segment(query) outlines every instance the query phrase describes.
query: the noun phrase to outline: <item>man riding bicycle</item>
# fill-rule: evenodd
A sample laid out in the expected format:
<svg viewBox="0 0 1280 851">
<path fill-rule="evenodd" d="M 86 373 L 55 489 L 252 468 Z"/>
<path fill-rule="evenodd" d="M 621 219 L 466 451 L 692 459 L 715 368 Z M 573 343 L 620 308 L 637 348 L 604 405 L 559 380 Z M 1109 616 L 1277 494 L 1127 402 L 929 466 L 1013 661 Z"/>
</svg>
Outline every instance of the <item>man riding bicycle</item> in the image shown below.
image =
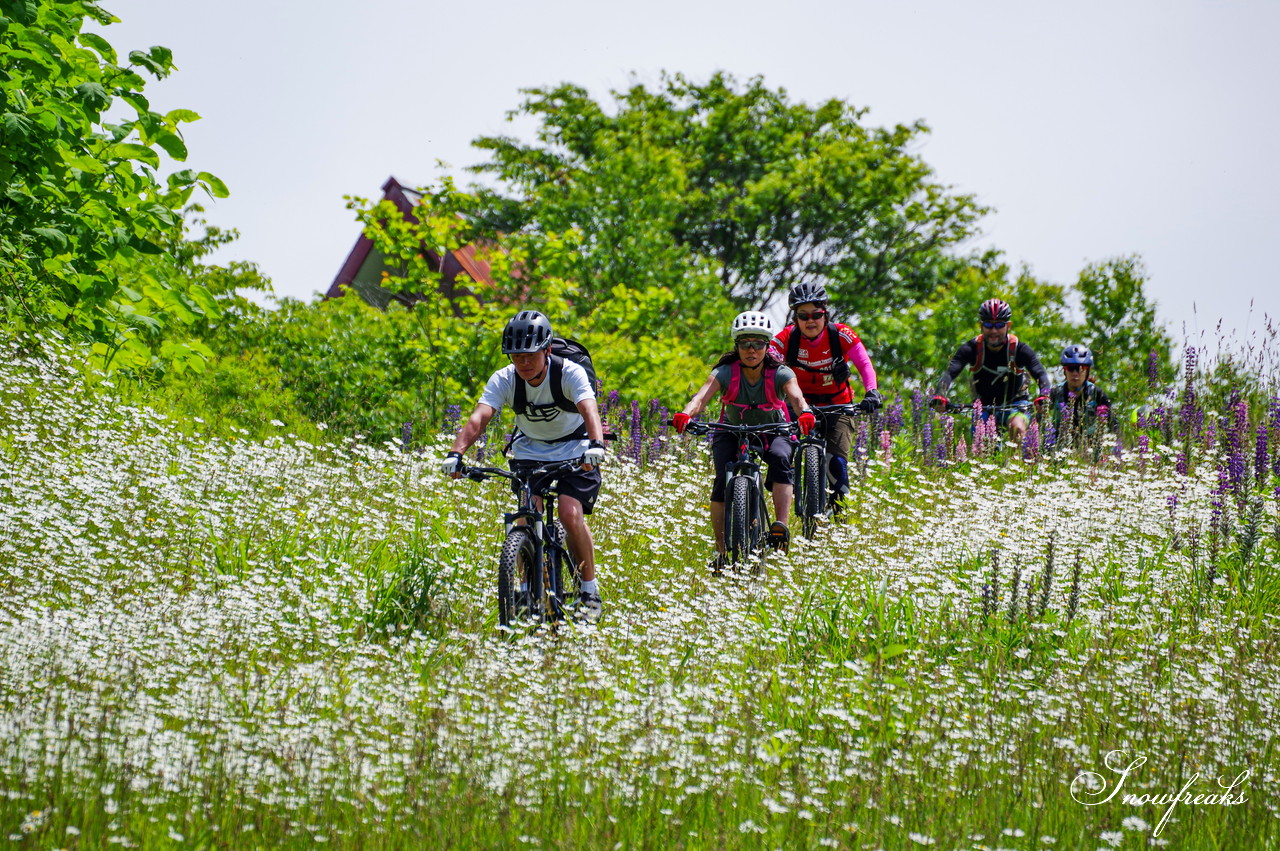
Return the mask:
<svg viewBox="0 0 1280 851">
<path fill-rule="evenodd" d="M 510 357 L 511 364 L 496 371 L 488 380 L 476 408 L 461 429 L 440 467 L 446 475 L 457 477 L 463 453 L 484 433 L 492 417 L 505 405 L 515 409 L 516 435 L 511 443 L 513 471 L 529 470 L 551 462 L 583 458 L 584 468 L 561 475 L 558 485 L 557 511 L 565 529 L 570 550 L 578 560 L 581 580 L 578 605 L 584 618 L 595 621 L 603 610 L 595 573 L 594 542 L 584 516 L 591 513 L 601 485 L 599 466 L 606 454 L 602 427 L 593 388 L 584 368 L 566 358 L 551 358 L 552 326 L 547 317 L 536 311 L 522 310 L 507 323 L 502 334 L 502 352 Z M 552 382 L 559 380 L 559 395 L 552 390 Z M 556 399 L 557 394 L 567 400 L 563 407 Z"/>
<path fill-rule="evenodd" d="M 971 370 L 973 389 L 984 408 L 982 415 L 984 420 L 995 417 L 997 425 L 1007 428 L 1011 437 L 1021 443 L 1028 425 L 1029 375 L 1035 377 L 1040 391 L 1033 404 L 1037 412 L 1041 409 L 1050 392 L 1051 379 L 1034 351 L 1010 332 L 1012 321 L 1012 308 L 1001 299 L 989 299 L 981 304 L 978 315 L 981 328 L 978 336 L 962 344 L 953 356 L 930 401 L 935 409 L 944 410 L 947 404 L 946 394 L 956 378 L 966 366 Z"/>
<path fill-rule="evenodd" d="M 720 393 L 722 405 L 721 420 L 731 425 L 777 423 L 789 422 L 788 405 L 800 412 L 798 422 L 801 432 L 807 434 L 814 424 L 814 417 L 797 384 L 795 373 L 767 352 L 773 334 L 771 320 L 765 313 L 748 311 L 737 315 L 730 329 L 734 350 L 720 357 L 706 381 L 680 413 L 674 415 L 673 422 L 678 433 L 683 433 L 691 418 L 702 412 L 713 396 Z M 790 438 L 778 436 L 757 447 L 769 467 L 765 484 L 770 489 L 776 518 L 769 531 L 769 543 L 773 548 L 785 550 L 789 541 L 789 531 L 785 520 L 789 517 L 793 494 Z M 712 449 L 715 473 L 710 500 L 712 525 L 717 553 L 711 564 L 713 571 L 723 568 L 725 555 L 725 471 L 738 453 L 738 441 L 732 434 L 720 433 L 713 438 Z"/>
<path fill-rule="evenodd" d="M 877 387 L 877 376 L 864 345 L 851 327 L 831 320 L 825 286 L 815 283 L 802 283 L 789 290 L 788 305 L 796 321 L 775 335 L 770 354 L 795 371 L 800 389 L 806 401 L 812 405 L 848 404 L 853 402 L 850 363 L 856 367 L 865 391 L 859 406 L 864 412 L 873 413 L 881 407 L 882 399 Z M 840 502 L 849 492 L 848 460 L 853 439 L 853 417 L 847 413 L 826 418 L 824 435 L 830 459 L 830 474 L 836 498 L 835 507 L 839 510 Z"/>
</svg>

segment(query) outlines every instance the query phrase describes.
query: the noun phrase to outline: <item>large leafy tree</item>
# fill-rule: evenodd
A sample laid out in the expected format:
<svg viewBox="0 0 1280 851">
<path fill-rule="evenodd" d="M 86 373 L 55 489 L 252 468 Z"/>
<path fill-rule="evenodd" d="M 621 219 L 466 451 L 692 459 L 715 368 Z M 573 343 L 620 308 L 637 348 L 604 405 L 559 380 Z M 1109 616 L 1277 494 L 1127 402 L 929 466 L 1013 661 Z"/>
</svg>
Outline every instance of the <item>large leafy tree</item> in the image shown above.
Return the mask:
<svg viewBox="0 0 1280 851">
<path fill-rule="evenodd" d="M 173 70 L 172 53 L 162 46 L 129 53 L 123 61 L 105 37 L 84 28 L 88 20 L 104 26 L 119 19 L 88 0 L 3 0 L 0 4 L 0 232 L 0 282 L 4 283 L 3 311 L 7 321 L 37 326 L 53 321 L 93 342 L 103 360 L 134 367 L 154 366 L 166 323 L 196 323 L 214 307 L 208 292 L 188 276 L 159 276 L 129 285 L 140 258 L 159 255 L 182 233 L 181 210 L 197 185 L 215 196 L 226 196 L 226 187 L 212 174 L 182 169 L 160 179 L 161 153 L 179 162 L 188 156 L 180 127 L 199 117 L 186 109 L 157 114 L 144 96 L 145 74 L 160 80 Z M 169 350 L 176 357 L 195 350 L 183 347 Z"/>
<path fill-rule="evenodd" d="M 1144 291 L 1146 276 L 1145 266 L 1138 256 L 1126 256 L 1089 264 L 1079 274 L 1075 287 L 1079 295 L 1084 320 L 1078 341 L 1088 346 L 1094 354 L 1098 374 L 1110 378 L 1118 392 L 1130 398 L 1141 398 L 1150 380 L 1149 372 L 1154 371 L 1157 384 L 1172 377 L 1174 369 L 1172 355 L 1173 340 L 1168 332 L 1156 319 L 1156 304 L 1148 300 Z"/>
<path fill-rule="evenodd" d="M 583 281 L 594 298 L 603 299 L 616 283 L 686 283 L 691 276 L 713 274 L 721 289 L 740 307 L 766 308 L 798 282 L 827 281 L 840 301 L 864 313 L 916 302 L 937 284 L 930 270 L 943 250 L 967 238 L 983 210 L 970 196 L 954 194 L 932 180 L 932 170 L 909 150 L 928 129 L 921 123 L 879 129 L 862 123 L 865 112 L 837 99 L 815 106 L 792 102 L 784 90 L 772 90 L 757 77 L 740 86 L 730 75 L 717 74 L 701 85 L 679 75 L 665 76 L 654 90 L 641 85 L 614 94 L 608 110 L 576 85 L 529 89 L 515 116 L 527 116 L 541 122 L 532 144 L 509 137 L 481 137 L 475 144 L 493 157 L 477 169 L 500 179 L 502 188 L 490 194 L 489 216 L 495 228 L 508 231 L 539 227 L 560 232 L 577 229 L 590 236 L 583 248 Z M 706 287 L 682 288 L 690 296 L 706 300 Z"/>
</svg>

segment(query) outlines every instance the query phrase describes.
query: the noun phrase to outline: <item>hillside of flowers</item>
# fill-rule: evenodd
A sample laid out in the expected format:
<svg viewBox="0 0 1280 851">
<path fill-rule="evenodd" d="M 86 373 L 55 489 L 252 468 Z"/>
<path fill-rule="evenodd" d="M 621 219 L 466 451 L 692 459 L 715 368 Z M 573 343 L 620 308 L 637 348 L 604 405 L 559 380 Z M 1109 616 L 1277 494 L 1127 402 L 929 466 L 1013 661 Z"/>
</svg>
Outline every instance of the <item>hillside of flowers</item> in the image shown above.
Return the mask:
<svg viewBox="0 0 1280 851">
<path fill-rule="evenodd" d="M 1280 513 L 1277 503 L 1280 408 L 1237 399 L 1213 411 L 1196 401 L 1194 376 L 1121 436 L 1081 445 L 1038 431 L 1016 448 L 904 399 L 858 436 L 856 494 L 846 514 L 767 560 L 763 573 L 710 574 L 709 455 L 700 440 L 668 434 L 660 409 L 608 398 L 606 418 L 618 433 L 593 525 L 606 613 L 600 624 L 508 631 L 496 628 L 495 565 L 511 494 L 500 483 L 445 480 L 437 471 L 448 430 L 404 446 L 345 439 L 318 446 L 286 432 L 264 441 L 226 438 L 115 398 L 110 381 L 87 382 L 74 352 L 7 346 L 0 363 L 0 830 L 16 848 L 496 847 L 709 848 L 1280 848 L 1275 730 L 1280 728 Z"/>
</svg>

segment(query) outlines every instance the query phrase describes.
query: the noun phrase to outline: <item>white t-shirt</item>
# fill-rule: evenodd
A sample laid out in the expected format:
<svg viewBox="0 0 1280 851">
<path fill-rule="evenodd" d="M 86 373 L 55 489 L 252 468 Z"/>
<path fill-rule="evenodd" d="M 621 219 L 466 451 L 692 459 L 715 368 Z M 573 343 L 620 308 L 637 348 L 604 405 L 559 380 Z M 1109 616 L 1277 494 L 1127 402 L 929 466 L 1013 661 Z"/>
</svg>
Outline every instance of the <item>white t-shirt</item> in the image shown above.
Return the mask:
<svg viewBox="0 0 1280 851">
<path fill-rule="evenodd" d="M 580 457 L 588 447 L 587 439 L 551 442 L 571 434 L 583 427 L 583 417 L 577 412 L 570 413 L 556 405 L 550 387 L 550 374 L 536 387 L 526 383 L 526 414 L 516 414 L 516 425 L 520 432 L 512 447 L 512 457 L 520 460 L 557 461 Z M 507 365 L 493 374 L 488 381 L 479 401 L 497 411 L 513 405 L 515 382 L 523 380 L 517 376 L 514 365 Z M 595 396 L 586 372 L 581 366 L 566 359 L 563 363 L 562 386 L 565 397 L 575 404 Z"/>
</svg>

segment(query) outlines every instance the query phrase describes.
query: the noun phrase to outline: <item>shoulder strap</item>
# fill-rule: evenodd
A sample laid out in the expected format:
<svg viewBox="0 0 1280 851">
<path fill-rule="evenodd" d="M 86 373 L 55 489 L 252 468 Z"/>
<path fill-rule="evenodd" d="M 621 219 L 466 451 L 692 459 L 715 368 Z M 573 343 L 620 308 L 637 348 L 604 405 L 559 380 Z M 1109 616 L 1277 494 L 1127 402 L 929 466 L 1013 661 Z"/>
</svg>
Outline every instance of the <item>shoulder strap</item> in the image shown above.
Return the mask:
<svg viewBox="0 0 1280 851">
<path fill-rule="evenodd" d="M 741 381 L 741 370 L 739 361 L 735 361 L 730 364 L 731 369 L 731 373 L 729 385 L 722 394 L 721 401 L 725 403 L 733 403 L 736 399 L 740 391 Z"/>
<path fill-rule="evenodd" d="M 550 388 L 554 403 L 563 410 L 570 413 L 577 413 L 577 407 L 567 398 L 562 387 L 563 377 L 563 358 L 555 355 L 550 355 L 548 372 L 546 380 L 550 382 Z M 516 414 L 524 416 L 528 408 L 526 382 L 516 373 L 512 407 Z"/>
<path fill-rule="evenodd" d="M 785 356 L 785 363 L 793 367 L 799 365 L 799 360 L 798 356 L 799 352 L 801 334 L 798 325 L 792 325 L 790 329 Z"/>
<path fill-rule="evenodd" d="M 982 368 L 986 346 L 982 335 L 980 333 L 973 341 L 976 349 L 975 358 L 975 362 L 971 366 L 971 372 L 978 373 Z"/>
<path fill-rule="evenodd" d="M 835 361 L 844 358 L 844 352 L 838 329 L 834 323 L 828 322 L 827 328 L 829 345 L 830 350 L 833 360 L 832 367 L 833 371 L 835 367 Z"/>
<path fill-rule="evenodd" d="M 1018 343 L 1018 339 L 1016 335 L 1010 333 L 1006 344 L 1008 369 L 1013 372 L 1017 372 L 1016 359 L 1016 352 Z"/>
<path fill-rule="evenodd" d="M 561 409 L 571 413 L 577 412 L 576 406 L 564 395 L 563 384 L 564 360 L 561 356 L 551 355 L 548 379 L 551 383 L 550 388 L 554 403 Z"/>
</svg>

